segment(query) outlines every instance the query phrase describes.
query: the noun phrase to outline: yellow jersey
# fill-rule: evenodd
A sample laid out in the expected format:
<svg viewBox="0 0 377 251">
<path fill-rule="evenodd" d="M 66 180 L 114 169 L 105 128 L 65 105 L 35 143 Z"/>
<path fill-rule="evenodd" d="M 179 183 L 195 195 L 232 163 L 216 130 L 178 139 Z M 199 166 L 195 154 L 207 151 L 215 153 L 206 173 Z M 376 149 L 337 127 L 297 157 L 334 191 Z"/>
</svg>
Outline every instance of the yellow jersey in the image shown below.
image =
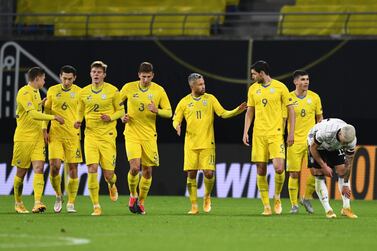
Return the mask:
<svg viewBox="0 0 377 251">
<path fill-rule="evenodd" d="M 85 116 L 86 127 L 85 130 L 85 140 L 89 139 L 111 141 L 115 139 L 117 135 L 116 126 L 117 121 L 116 120 L 124 115 L 124 109 L 121 102 L 119 91 L 116 87 L 108 83 L 104 82 L 102 86 L 96 91 L 92 83 L 83 88 L 80 93 L 80 100 L 78 112 L 78 121 L 82 121 L 83 116 Z M 104 114 L 110 116 L 111 120 L 110 122 L 102 121 L 100 116 Z"/>
<path fill-rule="evenodd" d="M 50 120 L 54 119 L 54 115 L 42 115 L 42 102 L 39 90 L 34 88 L 30 85 L 26 85 L 19 90 L 17 94 L 16 100 L 17 104 L 16 113 L 16 117 L 17 125 L 14 136 L 14 141 L 34 141 L 43 140 L 42 125 L 42 120 Z M 37 112 L 40 116 L 37 118 L 33 118 L 32 112 Z"/>
<path fill-rule="evenodd" d="M 127 113 L 130 117 L 130 121 L 125 126 L 124 134 L 126 139 L 143 140 L 157 139 L 156 126 L 156 114 L 148 110 L 147 106 L 153 101 L 156 107 L 160 107 L 157 114 L 163 117 L 171 117 L 172 112 L 170 103 L 167 95 L 163 87 L 153 82 L 151 82 L 149 87 L 145 89 L 140 88 L 139 81 L 134 81 L 125 84 L 121 90 L 121 100 L 123 101 L 127 100 Z M 165 112 L 166 116 L 163 115 Z"/>
<path fill-rule="evenodd" d="M 308 90 L 305 97 L 298 97 L 294 91 L 290 92 L 290 96 L 292 99 L 296 117 L 295 126 L 295 130 L 294 135 L 295 143 L 301 143 L 306 144 L 308 134 L 311 129 L 316 123 L 316 115 L 321 115 L 323 111 L 322 110 L 321 100 L 318 94 L 312 91 Z M 288 131 L 290 127 L 289 120 L 288 123 Z M 286 113 L 284 117 L 288 117 Z"/>
<path fill-rule="evenodd" d="M 173 127 L 175 128 L 182 122 L 183 118 L 186 120 L 185 149 L 202 149 L 215 148 L 214 127 L 214 113 L 223 118 L 229 118 L 238 115 L 244 111 L 238 109 L 238 107 L 231 111 L 225 110 L 214 95 L 206 93 L 199 97 L 195 97 L 190 94 L 181 99 L 176 108 L 173 119 Z"/>
<path fill-rule="evenodd" d="M 74 139 L 80 136 L 80 129 L 75 129 L 73 125 L 76 122 L 77 112 L 79 101 L 79 96 L 81 88 L 74 84 L 68 89 L 64 89 L 63 84 L 58 84 L 49 88 L 47 94 L 47 99 L 45 105 L 45 113 L 56 115 L 58 115 L 64 118 L 65 123 L 61 125 L 56 121 L 51 121 L 51 125 L 49 133 L 52 139 Z M 44 122 L 44 128 L 48 128 L 47 127 L 48 122 Z"/>
<path fill-rule="evenodd" d="M 250 106 L 255 107 L 254 125 L 253 130 L 253 134 L 257 136 L 268 135 L 281 135 L 284 133 L 283 122 L 283 111 L 282 107 L 285 107 L 292 104 L 292 99 L 289 95 L 288 88 L 284 84 L 279 81 L 272 79 L 269 85 L 265 86 L 259 83 L 255 83 L 250 86 L 248 92 L 248 100 L 247 105 Z"/>
</svg>

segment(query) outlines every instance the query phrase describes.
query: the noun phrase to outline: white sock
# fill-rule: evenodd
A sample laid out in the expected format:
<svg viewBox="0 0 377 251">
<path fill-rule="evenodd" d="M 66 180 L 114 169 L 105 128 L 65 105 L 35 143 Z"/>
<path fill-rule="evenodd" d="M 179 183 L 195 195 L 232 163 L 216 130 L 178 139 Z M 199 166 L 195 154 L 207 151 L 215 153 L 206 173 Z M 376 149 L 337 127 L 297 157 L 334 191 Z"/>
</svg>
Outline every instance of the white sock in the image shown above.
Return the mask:
<svg viewBox="0 0 377 251">
<path fill-rule="evenodd" d="M 342 193 L 342 189 L 344 182 L 344 178 L 340 178 L 339 176 L 338 181 L 338 187 L 341 194 L 341 195 L 343 202 L 343 208 L 350 208 L 350 199 L 343 195 Z"/>
<path fill-rule="evenodd" d="M 323 177 L 315 177 L 315 189 L 320 201 L 323 206 L 325 210 L 325 212 L 332 210 L 332 209 L 329 203 L 328 192 L 328 190 L 325 182 L 325 178 Z"/>
</svg>

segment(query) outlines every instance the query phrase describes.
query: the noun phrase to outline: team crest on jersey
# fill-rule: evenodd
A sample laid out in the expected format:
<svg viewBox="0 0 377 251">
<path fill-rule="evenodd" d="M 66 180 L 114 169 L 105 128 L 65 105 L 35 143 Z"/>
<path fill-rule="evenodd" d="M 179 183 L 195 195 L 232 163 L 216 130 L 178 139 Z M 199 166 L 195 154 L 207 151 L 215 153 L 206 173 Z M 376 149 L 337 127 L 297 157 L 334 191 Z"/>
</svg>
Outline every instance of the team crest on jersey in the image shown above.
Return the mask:
<svg viewBox="0 0 377 251">
<path fill-rule="evenodd" d="M 256 94 L 260 95 L 261 93 L 261 89 L 258 89 L 256 92 Z"/>
<path fill-rule="evenodd" d="M 106 98 L 106 94 L 102 94 L 101 97 L 104 101 Z"/>
<path fill-rule="evenodd" d="M 208 102 L 207 100 L 203 100 L 202 103 L 204 106 L 207 106 Z"/>
<path fill-rule="evenodd" d="M 152 94 L 148 94 L 148 99 L 151 100 L 153 99 L 153 95 Z"/>
<path fill-rule="evenodd" d="M 275 89 L 274 88 L 270 88 L 270 93 L 275 93 Z"/>
<path fill-rule="evenodd" d="M 139 97 L 138 93 L 134 93 L 136 94 L 133 94 L 133 98 L 136 98 L 134 99 L 138 98 L 139 98 Z"/>
<path fill-rule="evenodd" d="M 71 98 L 74 98 L 76 94 L 74 93 L 76 92 L 71 92 L 70 95 Z"/>
<path fill-rule="evenodd" d="M 307 100 L 308 105 L 309 104 L 313 103 L 312 102 L 312 101 L 309 97 Z"/>
</svg>

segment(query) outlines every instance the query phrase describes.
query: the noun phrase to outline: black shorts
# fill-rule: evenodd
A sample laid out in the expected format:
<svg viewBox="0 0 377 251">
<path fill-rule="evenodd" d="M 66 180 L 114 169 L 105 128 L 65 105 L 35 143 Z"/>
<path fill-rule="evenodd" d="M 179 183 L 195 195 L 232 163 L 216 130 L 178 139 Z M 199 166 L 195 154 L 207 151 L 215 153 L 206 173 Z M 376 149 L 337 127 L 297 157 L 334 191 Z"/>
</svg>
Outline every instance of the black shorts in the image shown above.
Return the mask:
<svg viewBox="0 0 377 251">
<path fill-rule="evenodd" d="M 318 150 L 319 154 L 329 167 L 333 168 L 338 165 L 341 165 L 345 163 L 345 154 L 343 150 L 330 151 L 324 150 Z M 312 155 L 311 156 L 310 147 L 308 150 L 308 168 L 312 168 L 321 169 L 320 165 L 316 162 Z"/>
</svg>

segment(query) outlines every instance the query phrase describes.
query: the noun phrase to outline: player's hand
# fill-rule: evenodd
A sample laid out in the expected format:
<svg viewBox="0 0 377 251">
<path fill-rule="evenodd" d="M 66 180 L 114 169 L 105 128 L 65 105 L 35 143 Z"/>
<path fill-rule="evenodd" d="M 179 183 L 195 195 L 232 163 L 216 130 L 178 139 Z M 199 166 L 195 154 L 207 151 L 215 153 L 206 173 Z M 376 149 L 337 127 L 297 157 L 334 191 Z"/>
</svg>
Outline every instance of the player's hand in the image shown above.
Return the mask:
<svg viewBox="0 0 377 251">
<path fill-rule="evenodd" d="M 124 123 L 128 123 L 130 120 L 131 119 L 129 115 L 127 114 L 125 114 L 121 119 L 122 122 Z"/>
<path fill-rule="evenodd" d="M 50 141 L 49 135 L 47 131 L 47 129 L 43 129 L 43 135 L 45 144 L 48 144 Z"/>
<path fill-rule="evenodd" d="M 151 102 L 151 103 L 147 105 L 148 110 L 156 114 L 158 113 L 158 109 L 154 103 L 152 99 Z"/>
<path fill-rule="evenodd" d="M 45 98 L 43 98 L 41 102 L 42 106 L 44 106 L 47 100 L 46 96 Z"/>
<path fill-rule="evenodd" d="M 341 192 L 343 196 L 347 197 L 345 198 L 350 198 L 351 196 L 351 190 L 349 186 L 344 186 L 343 184 L 342 188 L 342 192 Z"/>
<path fill-rule="evenodd" d="M 249 138 L 248 134 L 244 134 L 243 137 L 243 141 L 244 145 L 249 146 L 250 146 L 249 142 Z"/>
<path fill-rule="evenodd" d="M 54 119 L 60 123 L 62 126 L 64 124 L 64 120 L 61 116 L 57 115 L 56 114 Z"/>
<path fill-rule="evenodd" d="M 290 135 L 288 134 L 287 138 L 287 142 L 286 140 L 288 146 L 292 146 L 294 143 L 294 134 Z"/>
<path fill-rule="evenodd" d="M 244 102 L 240 104 L 238 108 L 239 111 L 245 111 L 247 108 L 247 104 L 248 103 Z"/>
<path fill-rule="evenodd" d="M 176 131 L 178 136 L 182 135 L 181 134 L 181 124 L 179 124 L 178 126 L 177 124 Z"/>
<path fill-rule="evenodd" d="M 101 114 L 100 119 L 101 117 L 101 120 L 106 122 L 110 122 L 111 120 L 110 116 L 106 114 Z"/>
<path fill-rule="evenodd" d="M 323 166 L 321 167 L 323 168 L 321 168 L 324 175 L 328 177 L 332 177 L 333 176 L 333 172 L 331 168 L 326 164 Z"/>
<path fill-rule="evenodd" d="M 82 122 L 76 121 L 74 124 L 74 128 L 77 129 L 79 129 L 81 126 Z"/>
</svg>

